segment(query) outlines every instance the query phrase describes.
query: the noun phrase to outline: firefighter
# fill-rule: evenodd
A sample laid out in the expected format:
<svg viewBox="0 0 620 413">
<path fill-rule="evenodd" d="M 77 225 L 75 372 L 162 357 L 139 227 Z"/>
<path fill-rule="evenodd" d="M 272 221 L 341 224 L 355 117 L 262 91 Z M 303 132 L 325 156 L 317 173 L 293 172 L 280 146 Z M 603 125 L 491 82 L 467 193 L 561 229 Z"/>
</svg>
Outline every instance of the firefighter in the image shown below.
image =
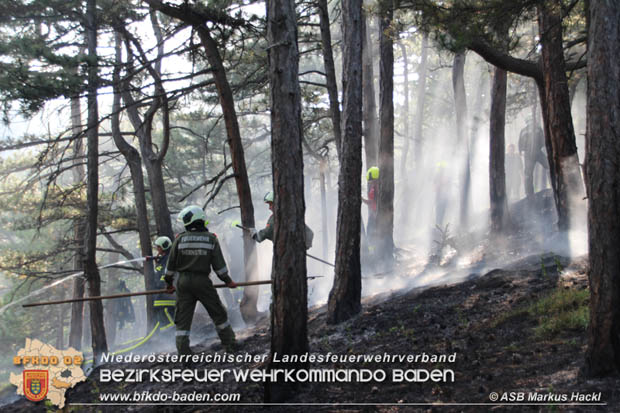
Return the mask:
<svg viewBox="0 0 620 413">
<path fill-rule="evenodd" d="M 130 297 L 125 297 L 118 299 L 116 311 L 117 311 L 117 315 L 118 325 L 119 330 L 123 329 L 126 323 L 128 324 L 135 322 L 135 314 L 132 302 Z M 123 280 L 120 280 L 118 284 L 118 289 L 119 293 L 129 293 L 130 291 Z"/>
<path fill-rule="evenodd" d="M 190 332 L 194 310 L 197 301 L 201 302 L 214 322 L 217 333 L 226 351 L 234 352 L 236 348 L 235 334 L 230 325 L 227 314 L 209 276 L 212 269 L 221 280 L 230 288 L 236 288 L 236 283 L 231 279 L 216 236 L 206 228 L 206 217 L 204 211 L 198 206 L 192 205 L 183 209 L 178 216 L 178 220 L 184 224 L 185 231 L 178 236 L 172 245 L 167 265 L 165 279 L 170 292 L 176 291 L 173 282 L 174 277 L 178 276 L 176 290 L 177 299 L 175 316 L 176 334 L 176 346 L 179 354 L 191 354 L 190 343 Z"/>
<path fill-rule="evenodd" d="M 366 175 L 367 181 L 367 198 L 362 198 L 363 202 L 368 205 L 368 220 L 366 228 L 367 235 L 369 239 L 372 239 L 375 233 L 376 226 L 377 212 L 378 183 L 379 175 L 379 168 L 375 166 L 369 168 Z"/>
<path fill-rule="evenodd" d="M 166 288 L 165 275 L 166 266 L 168 261 L 170 250 L 173 242 L 167 236 L 160 236 L 154 241 L 154 245 L 157 251 L 157 255 L 152 258 L 154 262 L 154 276 L 155 280 L 154 289 L 162 289 Z M 159 324 L 159 331 L 162 332 L 171 328 L 174 324 L 174 315 L 175 297 L 171 294 L 159 294 L 155 297 L 154 306 L 156 309 L 155 313 L 156 317 L 155 321 Z"/>
<path fill-rule="evenodd" d="M 268 204 L 268 208 L 272 213 L 268 220 L 265 228 L 259 231 L 253 228 L 250 231 L 252 238 L 259 243 L 267 239 L 274 241 L 274 217 L 273 213 L 274 203 L 274 194 L 270 190 L 264 197 L 264 202 Z M 314 234 L 312 230 L 305 224 L 305 232 L 306 250 L 311 249 Z"/>
<path fill-rule="evenodd" d="M 545 145 L 545 139 L 543 130 L 538 125 L 537 127 L 533 118 L 528 118 L 526 122 L 526 126 L 521 130 L 518 142 L 518 146 L 519 152 L 523 154 L 524 164 L 523 174 L 525 194 L 529 199 L 534 193 L 534 186 L 533 184 L 534 170 L 537 163 L 541 165 L 545 170 L 543 174 L 545 178 L 549 166 L 546 154 L 542 151 Z M 544 186 L 546 186 L 546 178 Z"/>
</svg>

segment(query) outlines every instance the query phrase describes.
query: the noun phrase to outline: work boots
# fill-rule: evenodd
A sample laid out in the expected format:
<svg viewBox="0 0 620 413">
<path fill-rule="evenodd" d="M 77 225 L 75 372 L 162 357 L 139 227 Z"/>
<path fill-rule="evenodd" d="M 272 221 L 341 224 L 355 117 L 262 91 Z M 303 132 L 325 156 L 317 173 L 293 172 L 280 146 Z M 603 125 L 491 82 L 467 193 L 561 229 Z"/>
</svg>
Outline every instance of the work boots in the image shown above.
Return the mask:
<svg viewBox="0 0 620 413">
<path fill-rule="evenodd" d="M 225 350 L 229 353 L 233 353 L 237 351 L 237 345 L 234 332 L 231 326 L 229 326 L 217 331 L 218 335 Z"/>
<path fill-rule="evenodd" d="M 176 345 L 177 351 L 179 355 L 189 355 L 193 354 L 190 348 L 190 341 L 189 336 L 176 336 Z"/>
</svg>

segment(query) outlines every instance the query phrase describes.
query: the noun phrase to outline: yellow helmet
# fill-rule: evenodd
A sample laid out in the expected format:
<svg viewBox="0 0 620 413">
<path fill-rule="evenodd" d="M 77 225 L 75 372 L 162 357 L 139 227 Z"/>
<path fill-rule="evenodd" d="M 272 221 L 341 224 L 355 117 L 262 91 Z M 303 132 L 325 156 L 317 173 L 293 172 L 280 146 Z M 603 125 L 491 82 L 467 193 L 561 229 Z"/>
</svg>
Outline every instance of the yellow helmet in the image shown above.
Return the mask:
<svg viewBox="0 0 620 413">
<path fill-rule="evenodd" d="M 379 178 L 379 168 L 375 166 L 373 166 L 368 169 L 366 177 L 368 181 L 373 180 L 375 180 Z"/>
</svg>

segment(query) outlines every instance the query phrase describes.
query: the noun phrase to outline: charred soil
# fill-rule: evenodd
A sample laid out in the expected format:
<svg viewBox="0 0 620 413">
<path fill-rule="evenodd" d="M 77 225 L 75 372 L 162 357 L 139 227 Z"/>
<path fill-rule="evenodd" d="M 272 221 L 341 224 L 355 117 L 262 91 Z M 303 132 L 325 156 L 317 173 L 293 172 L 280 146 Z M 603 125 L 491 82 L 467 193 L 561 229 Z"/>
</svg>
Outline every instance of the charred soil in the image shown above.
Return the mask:
<svg viewBox="0 0 620 413">
<path fill-rule="evenodd" d="M 317 382 L 300 384 L 290 403 L 315 403 L 315 405 L 260 406 L 263 400 L 263 383 L 236 382 L 231 374 L 222 382 L 202 384 L 177 381 L 173 383 L 103 383 L 98 381 L 100 368 L 141 369 L 185 368 L 183 366 L 147 363 L 107 365 L 94 370 L 88 380 L 67 392 L 68 411 L 168 411 L 191 412 L 240 411 L 300 411 L 357 412 L 434 411 L 465 412 L 496 411 L 620 411 L 619 379 L 613 378 L 592 380 L 580 377 L 586 343 L 587 294 L 586 259 L 569 260 L 553 255 L 528 257 L 507 269 L 495 269 L 460 283 L 365 298 L 362 312 L 355 318 L 335 326 L 326 324 L 325 306 L 311 309 L 309 315 L 310 353 L 317 355 L 419 355 L 418 362 L 396 361 L 364 362 L 335 361 L 309 363 L 309 369 L 363 369 L 386 371 L 386 380 L 379 382 Z M 132 403 L 121 406 L 87 406 L 79 403 L 97 403 L 103 393 L 131 394 L 136 393 L 240 393 L 242 405 L 140 405 Z M 269 322 L 264 318 L 257 326 L 245 332 L 240 352 L 258 355 L 269 353 Z M 455 379 L 446 381 L 399 382 L 391 379 L 394 370 L 453 370 Z M 199 363 L 187 367 L 193 369 L 263 369 L 266 363 Z M 600 405 L 565 405 L 562 398 L 573 401 L 573 394 L 590 395 L 600 393 Z M 45 411 L 45 406 L 22 401 L 6 407 L 14 411 Z M 454 355 L 454 361 L 423 362 L 423 355 Z M 563 317 L 554 315 L 553 305 L 571 316 L 568 324 L 558 321 Z M 193 351 L 215 352 L 212 343 L 199 343 Z M 537 405 L 514 404 L 543 402 Z"/>
</svg>

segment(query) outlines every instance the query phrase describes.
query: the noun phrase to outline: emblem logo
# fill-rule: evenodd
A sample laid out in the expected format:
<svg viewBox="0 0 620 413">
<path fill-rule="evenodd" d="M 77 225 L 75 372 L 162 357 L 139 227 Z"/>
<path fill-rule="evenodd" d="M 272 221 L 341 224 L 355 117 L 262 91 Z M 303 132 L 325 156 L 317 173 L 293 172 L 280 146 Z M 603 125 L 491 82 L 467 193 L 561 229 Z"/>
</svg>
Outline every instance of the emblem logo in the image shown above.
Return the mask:
<svg viewBox="0 0 620 413">
<path fill-rule="evenodd" d="M 49 387 L 49 375 L 47 370 L 23 370 L 23 389 L 25 397 L 29 400 L 36 402 L 43 400 L 47 395 Z"/>
</svg>

